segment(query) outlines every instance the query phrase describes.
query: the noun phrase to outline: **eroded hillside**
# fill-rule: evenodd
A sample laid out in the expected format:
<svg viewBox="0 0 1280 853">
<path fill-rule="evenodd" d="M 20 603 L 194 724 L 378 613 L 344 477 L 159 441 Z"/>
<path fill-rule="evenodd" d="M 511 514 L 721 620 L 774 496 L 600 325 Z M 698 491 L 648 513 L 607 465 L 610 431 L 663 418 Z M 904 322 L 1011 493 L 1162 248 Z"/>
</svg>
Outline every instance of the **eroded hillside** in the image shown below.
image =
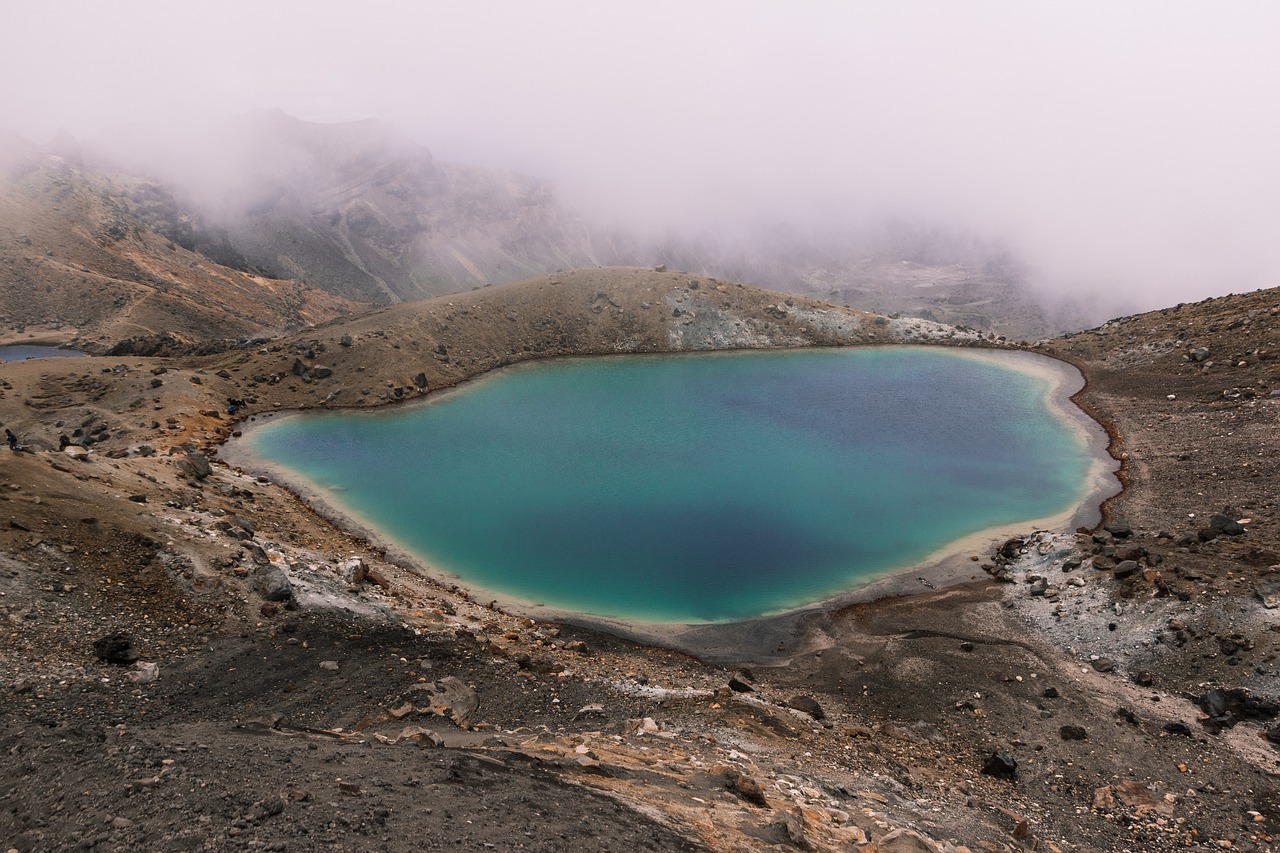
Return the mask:
<svg viewBox="0 0 1280 853">
<path fill-rule="evenodd" d="M 33 150 L 9 163 L 8 174 L 0 179 L 0 334 L 10 341 L 37 339 L 71 343 L 90 352 L 102 352 L 131 339 L 138 351 L 224 346 L 238 339 L 268 337 L 347 314 L 358 308 L 356 304 L 293 280 L 278 280 L 234 270 L 181 247 L 157 233 L 130 211 L 138 186 L 116 182 L 64 158 Z"/>
</svg>

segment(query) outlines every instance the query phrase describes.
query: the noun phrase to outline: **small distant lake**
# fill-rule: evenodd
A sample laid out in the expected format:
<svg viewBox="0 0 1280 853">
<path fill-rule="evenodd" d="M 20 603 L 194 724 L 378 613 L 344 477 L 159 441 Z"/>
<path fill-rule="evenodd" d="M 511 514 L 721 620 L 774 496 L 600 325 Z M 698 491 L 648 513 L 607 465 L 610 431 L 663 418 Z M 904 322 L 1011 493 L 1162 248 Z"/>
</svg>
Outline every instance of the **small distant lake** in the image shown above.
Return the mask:
<svg viewBox="0 0 1280 853">
<path fill-rule="evenodd" d="M 60 357 L 79 357 L 86 356 L 83 352 L 51 346 L 37 345 L 9 345 L 0 347 L 0 362 L 18 361 L 35 358 Z"/>
<path fill-rule="evenodd" d="M 615 619 L 684 624 L 743 620 L 811 604 L 922 561 L 961 538 L 994 528 L 1072 513 L 1098 486 L 1099 447 L 1082 414 L 1064 409 L 1053 378 L 1061 363 L 1025 354 L 979 354 L 945 348 L 885 347 L 793 351 L 610 357 L 549 361 L 509 368 L 423 403 L 381 411 L 309 413 L 281 417 L 248 431 L 240 446 L 301 490 L 484 596 Z"/>
</svg>

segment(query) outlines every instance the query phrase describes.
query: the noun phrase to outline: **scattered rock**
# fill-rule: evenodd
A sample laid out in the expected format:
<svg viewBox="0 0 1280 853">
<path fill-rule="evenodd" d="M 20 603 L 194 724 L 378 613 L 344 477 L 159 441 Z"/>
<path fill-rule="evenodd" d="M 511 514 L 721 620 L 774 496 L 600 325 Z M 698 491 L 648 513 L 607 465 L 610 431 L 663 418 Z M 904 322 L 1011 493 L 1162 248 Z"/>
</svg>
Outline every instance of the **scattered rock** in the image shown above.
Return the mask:
<svg viewBox="0 0 1280 853">
<path fill-rule="evenodd" d="M 555 675 L 563 672 L 564 667 L 548 655 L 531 656 L 526 653 L 516 656 L 515 661 L 520 669 L 528 670 L 543 674 Z"/>
<path fill-rule="evenodd" d="M 1115 798 L 1124 805 L 1134 809 L 1140 814 L 1150 812 L 1155 812 L 1168 815 L 1172 813 L 1172 807 L 1170 803 L 1157 799 L 1146 786 L 1138 782 L 1130 780 L 1124 780 L 1112 786 Z"/>
<path fill-rule="evenodd" d="M 203 480 L 210 476 L 212 472 L 208 459 L 202 454 L 196 451 L 190 451 L 181 458 L 178 463 L 179 470 L 186 476 L 199 480 Z"/>
<path fill-rule="evenodd" d="M 1109 785 L 1098 788 L 1093 792 L 1092 801 L 1092 808 L 1096 810 L 1105 811 L 1110 811 L 1116 807 L 1116 801 L 1112 786 Z"/>
<path fill-rule="evenodd" d="M 132 665 L 137 661 L 139 656 L 133 640 L 129 635 L 122 633 L 113 633 L 94 641 L 93 645 L 94 651 L 98 658 L 109 664 L 122 665 Z"/>
<path fill-rule="evenodd" d="M 1245 687 L 1211 689 L 1196 701 L 1206 716 L 1201 722 L 1209 731 L 1216 734 L 1223 729 L 1234 727 L 1240 721 L 1248 720 L 1268 722 L 1280 715 L 1280 705 L 1276 701 L 1257 698 Z"/>
<path fill-rule="evenodd" d="M 806 836 L 806 822 L 803 812 L 799 808 L 782 814 L 781 819 L 772 824 L 780 830 L 788 843 L 802 850 L 810 850 L 812 847 Z"/>
<path fill-rule="evenodd" d="M 445 744 L 443 738 L 431 730 L 416 726 L 410 726 L 403 729 L 396 738 L 396 742 L 406 742 L 417 743 L 420 747 L 429 748 L 441 747 Z"/>
<path fill-rule="evenodd" d="M 768 808 L 768 802 L 763 789 L 759 782 L 753 778 L 735 771 L 730 771 L 727 788 L 750 804 L 764 808 Z"/>
<path fill-rule="evenodd" d="M 1076 725 L 1062 725 L 1059 730 L 1061 739 L 1068 741 L 1082 741 L 1088 738 L 1087 732 L 1083 727 Z"/>
<path fill-rule="evenodd" d="M 404 697 L 413 703 L 420 713 L 429 713 L 452 720 L 459 728 L 469 728 L 474 714 L 479 709 L 479 698 L 475 691 L 454 676 L 447 676 L 434 682 L 414 685 Z"/>
<path fill-rule="evenodd" d="M 289 600 L 292 596 L 292 586 L 285 572 L 276 565 L 259 566 L 254 573 L 253 580 L 255 590 L 267 601 L 278 602 Z"/>
<path fill-rule="evenodd" d="M 1094 670 L 1100 673 L 1108 673 L 1114 671 L 1115 665 L 1111 659 L 1105 658 L 1098 658 L 1091 661 L 1091 665 Z"/>
<path fill-rule="evenodd" d="M 1120 521 L 1104 524 L 1104 529 L 1109 533 L 1116 538 L 1127 538 L 1133 535 L 1132 527 L 1126 522 Z"/>
<path fill-rule="evenodd" d="M 1139 564 L 1134 560 L 1123 560 L 1114 567 L 1113 576 L 1117 579 L 1123 579 L 1131 576 L 1137 573 L 1139 569 Z"/>
<path fill-rule="evenodd" d="M 944 848 L 926 838 L 916 831 L 905 828 L 898 828 L 889 832 L 874 842 L 860 849 L 860 853 L 940 853 Z"/>
<path fill-rule="evenodd" d="M 337 573 L 340 579 L 349 585 L 354 585 L 363 581 L 367 574 L 367 567 L 362 558 L 358 556 L 354 556 L 339 561 L 337 567 Z"/>
<path fill-rule="evenodd" d="M 159 667 L 157 663 L 140 661 L 135 664 L 135 669 L 125 674 L 125 679 L 133 683 L 144 684 L 153 682 L 159 679 Z"/>
<path fill-rule="evenodd" d="M 986 760 L 982 769 L 982 773 L 998 778 L 1011 780 L 1015 778 L 1018 765 L 1017 761 L 1006 751 L 997 749 Z"/>
<path fill-rule="evenodd" d="M 1245 532 L 1245 528 L 1235 519 L 1229 515 L 1220 513 L 1212 516 L 1209 526 L 1213 530 L 1220 534 L 1231 536 L 1237 536 L 1241 535 Z"/>
<path fill-rule="evenodd" d="M 821 706 L 816 700 L 809 696 L 805 695 L 798 695 L 790 698 L 787 702 L 788 707 L 806 714 L 816 720 L 821 720 L 825 718 L 825 713 Z"/>
</svg>

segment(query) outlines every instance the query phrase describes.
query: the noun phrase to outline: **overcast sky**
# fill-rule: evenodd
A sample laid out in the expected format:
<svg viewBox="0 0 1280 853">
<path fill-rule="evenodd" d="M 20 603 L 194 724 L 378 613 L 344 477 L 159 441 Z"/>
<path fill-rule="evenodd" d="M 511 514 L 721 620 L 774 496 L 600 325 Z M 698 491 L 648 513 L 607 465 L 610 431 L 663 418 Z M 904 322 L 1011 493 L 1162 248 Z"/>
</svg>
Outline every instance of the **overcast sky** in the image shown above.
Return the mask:
<svg viewBox="0 0 1280 853">
<path fill-rule="evenodd" d="M 87 139 L 116 123 L 156 118 L 185 125 L 254 108 L 275 107 L 317 122 L 376 117 L 398 124 L 441 159 L 517 169 L 555 179 L 626 215 L 652 222 L 732 222 L 759 215 L 792 218 L 889 212 L 949 223 L 1017 246 L 1047 282 L 1084 291 L 1129 291 L 1143 307 L 1280 283 L 1280 2 L 745 2 L 630 0 L 623 2 L 238 2 L 42 2 L 6 4 L 0 76 L 0 123 L 42 142 L 60 125 Z"/>
</svg>

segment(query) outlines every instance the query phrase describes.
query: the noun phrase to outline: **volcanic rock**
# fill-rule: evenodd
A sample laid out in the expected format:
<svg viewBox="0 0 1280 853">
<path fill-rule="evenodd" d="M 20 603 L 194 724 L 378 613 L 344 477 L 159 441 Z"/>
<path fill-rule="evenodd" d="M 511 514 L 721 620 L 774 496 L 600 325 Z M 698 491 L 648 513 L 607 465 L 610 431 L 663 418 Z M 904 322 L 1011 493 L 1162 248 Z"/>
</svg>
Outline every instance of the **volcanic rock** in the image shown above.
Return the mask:
<svg viewBox="0 0 1280 853">
<path fill-rule="evenodd" d="M 825 718 L 825 714 L 823 709 L 817 701 L 811 697 L 806 695 L 797 695 L 790 698 L 787 702 L 787 706 L 793 709 L 807 714 L 816 720 L 821 720 Z"/>
<path fill-rule="evenodd" d="M 1011 780 L 1015 778 L 1018 765 L 1017 761 L 1006 751 L 997 749 L 986 760 L 982 769 L 983 774 Z"/>
<path fill-rule="evenodd" d="M 94 641 L 93 646 L 96 656 L 107 663 L 118 665 L 132 665 L 137 661 L 139 656 L 132 638 L 124 633 L 114 633 Z"/>
</svg>

